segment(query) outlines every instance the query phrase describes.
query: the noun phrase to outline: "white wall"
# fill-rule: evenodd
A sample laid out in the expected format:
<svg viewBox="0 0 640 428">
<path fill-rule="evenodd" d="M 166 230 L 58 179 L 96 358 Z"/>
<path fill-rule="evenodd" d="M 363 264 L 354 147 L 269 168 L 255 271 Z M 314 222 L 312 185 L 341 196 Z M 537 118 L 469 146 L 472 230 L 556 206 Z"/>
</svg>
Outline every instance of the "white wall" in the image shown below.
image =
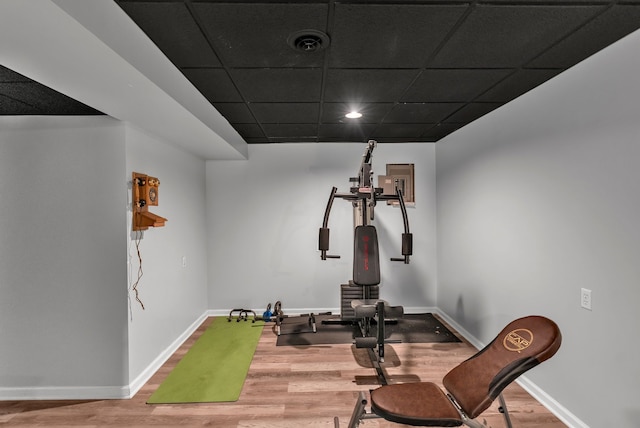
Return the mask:
<svg viewBox="0 0 640 428">
<path fill-rule="evenodd" d="M 34 398 L 121 398 L 133 394 L 203 318 L 207 310 L 205 194 L 205 161 L 109 117 L 1 117 L 0 137 L 0 344 L 0 399 Z M 139 285 L 140 297 L 146 309 L 142 309 L 127 290 L 137 277 L 138 261 L 135 245 L 131 240 L 131 171 L 160 177 L 159 206 L 150 210 L 168 219 L 166 226 L 145 231 L 140 245 L 144 273 Z"/>
<path fill-rule="evenodd" d="M 126 235 L 124 231 L 126 194 L 122 191 L 125 160 L 124 129 L 119 123 L 109 118 L 21 117 L 0 117 L 0 399 L 21 398 L 62 398 L 106 396 L 120 396 L 126 381 L 127 314 L 126 309 Z"/>
<path fill-rule="evenodd" d="M 126 192 L 127 199 L 131 204 L 130 184 L 132 171 L 159 178 L 159 206 L 149 206 L 149 211 L 167 219 L 164 227 L 150 228 L 144 231 L 140 240 L 143 274 L 137 288 L 144 308 L 136 301 L 132 286 L 137 281 L 139 261 L 135 244 L 136 234 L 131 232 L 131 205 L 126 206 L 127 220 L 120 225 L 124 234 L 129 234 L 129 349 L 129 377 L 134 393 L 146 380 L 199 323 L 207 310 L 205 187 L 205 161 L 154 137 L 132 126 L 126 126 L 126 174 L 122 178 L 121 192 Z M 181 263 L 186 257 L 186 267 Z"/>
<path fill-rule="evenodd" d="M 343 192 L 349 192 L 349 177 L 357 175 L 366 144 L 288 144 L 284 145 L 254 145 L 249 147 L 249 159 L 245 161 L 207 161 L 207 234 L 209 242 L 209 309 L 228 310 L 232 308 L 251 308 L 261 313 L 267 305 L 281 299 L 284 311 L 309 310 L 337 310 L 340 306 L 339 284 L 348 282 L 352 275 L 353 229 L 352 207 L 347 201 L 335 199 L 329 225 L 331 232 L 330 253 L 342 255 L 342 259 L 321 261 L 318 249 L 318 233 L 332 186 Z M 380 204 L 376 208 L 376 224 L 380 241 L 382 282 L 381 295 L 393 304 L 404 305 L 405 309 L 433 307 L 436 300 L 435 241 L 435 146 L 430 144 L 379 144 L 373 155 L 374 174 L 385 174 L 385 163 L 414 163 L 416 178 L 416 207 L 407 209 L 414 238 L 414 255 L 410 265 L 387 260 L 401 255 L 400 240 L 403 227 L 400 209 Z"/>
<path fill-rule="evenodd" d="M 635 339 L 640 319 L 637 303 L 640 299 L 640 169 L 637 164 L 640 157 L 640 86 L 637 81 L 640 74 L 640 35 L 638 31 L 515 101 L 437 143 L 438 242 L 438 307 L 485 344 L 511 319 L 528 314 L 543 314 L 557 321 L 563 333 L 563 345 L 555 358 L 526 376 L 567 411 L 564 417 L 574 426 L 608 427 L 636 427 L 640 418 L 638 344 Z M 580 308 L 580 288 L 592 289 L 593 311 Z"/>
</svg>

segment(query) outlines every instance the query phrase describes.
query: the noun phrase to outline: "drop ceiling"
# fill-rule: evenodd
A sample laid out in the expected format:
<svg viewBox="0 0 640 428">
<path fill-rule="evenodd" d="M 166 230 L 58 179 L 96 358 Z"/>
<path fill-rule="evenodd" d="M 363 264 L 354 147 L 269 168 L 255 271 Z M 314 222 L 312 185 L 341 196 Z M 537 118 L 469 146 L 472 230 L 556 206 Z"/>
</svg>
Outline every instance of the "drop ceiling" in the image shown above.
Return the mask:
<svg viewBox="0 0 640 428">
<path fill-rule="evenodd" d="M 501 0 L 479 1 L 260 1 L 153 1 L 117 0 L 117 4 L 180 71 L 248 143 L 325 142 L 361 142 L 371 138 L 383 142 L 434 142 L 536 87 L 640 27 L 640 0 L 614 1 L 555 0 L 535 1 Z M 56 92 L 2 66 L 0 70 L 0 115 L 58 114 L 69 115 L 102 114 L 98 110 Z M 343 115 L 354 109 L 364 114 L 360 119 L 348 119 Z"/>
</svg>

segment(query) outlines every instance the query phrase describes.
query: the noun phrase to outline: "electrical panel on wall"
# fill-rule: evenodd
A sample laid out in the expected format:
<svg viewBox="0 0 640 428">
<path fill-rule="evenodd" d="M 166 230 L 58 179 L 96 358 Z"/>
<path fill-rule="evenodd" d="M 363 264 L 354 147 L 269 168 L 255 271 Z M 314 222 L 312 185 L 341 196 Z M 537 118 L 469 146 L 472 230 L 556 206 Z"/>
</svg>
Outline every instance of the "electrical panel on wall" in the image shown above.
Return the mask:
<svg viewBox="0 0 640 428">
<path fill-rule="evenodd" d="M 378 183 L 379 187 L 383 188 L 383 194 L 393 195 L 396 194 L 396 187 L 402 191 L 404 201 L 409 205 L 415 205 L 415 192 L 414 187 L 415 183 L 414 178 L 414 164 L 386 164 L 386 175 L 382 176 L 383 175 L 378 176 Z M 397 204 L 397 201 L 388 201 L 388 204 Z"/>
<path fill-rule="evenodd" d="M 157 215 L 149 211 L 149 206 L 158 206 L 159 194 L 159 188 L 160 182 L 158 178 L 139 173 L 133 172 L 132 177 L 132 204 L 133 218 L 132 227 L 134 231 L 145 230 L 151 227 L 160 227 L 164 226 L 167 219 Z"/>
</svg>

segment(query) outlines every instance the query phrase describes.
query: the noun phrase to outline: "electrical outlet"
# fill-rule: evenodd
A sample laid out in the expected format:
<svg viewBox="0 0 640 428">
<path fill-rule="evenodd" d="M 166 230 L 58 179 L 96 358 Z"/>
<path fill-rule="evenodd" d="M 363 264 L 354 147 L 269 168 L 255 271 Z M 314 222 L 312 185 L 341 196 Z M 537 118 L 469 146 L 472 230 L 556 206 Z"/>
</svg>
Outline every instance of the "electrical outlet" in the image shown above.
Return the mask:
<svg viewBox="0 0 640 428">
<path fill-rule="evenodd" d="M 589 289 L 581 288 L 581 307 L 590 310 L 592 310 L 592 301 L 591 290 Z"/>
<path fill-rule="evenodd" d="M 186 256 L 182 256 L 182 267 L 185 268 L 187 267 L 187 258 Z"/>
</svg>

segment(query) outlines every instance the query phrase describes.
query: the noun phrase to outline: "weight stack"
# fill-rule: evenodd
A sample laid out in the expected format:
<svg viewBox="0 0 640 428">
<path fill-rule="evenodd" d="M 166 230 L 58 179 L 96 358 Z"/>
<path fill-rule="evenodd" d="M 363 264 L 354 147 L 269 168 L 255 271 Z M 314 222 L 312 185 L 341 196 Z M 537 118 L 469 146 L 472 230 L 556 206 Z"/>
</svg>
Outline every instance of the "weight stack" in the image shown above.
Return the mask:
<svg viewBox="0 0 640 428">
<path fill-rule="evenodd" d="M 355 311 L 351 306 L 351 300 L 364 299 L 364 287 L 356 285 L 351 283 L 352 284 L 341 284 L 341 320 L 356 320 Z M 373 286 L 366 286 L 369 290 L 369 299 L 379 299 L 379 288 L 378 284 Z"/>
</svg>

